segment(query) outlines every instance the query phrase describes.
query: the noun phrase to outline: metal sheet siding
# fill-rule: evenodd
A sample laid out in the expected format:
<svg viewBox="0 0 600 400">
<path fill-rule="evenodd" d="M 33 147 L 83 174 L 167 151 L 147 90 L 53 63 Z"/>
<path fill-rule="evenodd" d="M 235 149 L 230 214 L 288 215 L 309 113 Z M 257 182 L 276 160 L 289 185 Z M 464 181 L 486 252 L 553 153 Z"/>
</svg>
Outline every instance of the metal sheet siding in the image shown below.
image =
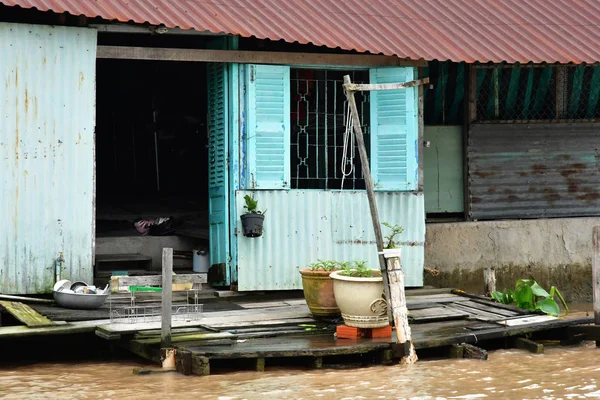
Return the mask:
<svg viewBox="0 0 600 400">
<path fill-rule="evenodd" d="M 91 281 L 92 273 L 94 162 L 95 73 L 96 32 L 90 29 L 0 23 L 0 105 L 0 218 L 2 225 L 0 232 L 0 293 L 42 293 L 51 291 L 54 281 L 55 261 L 60 251 L 64 252 L 66 262 L 63 277 L 73 280 Z"/>
<path fill-rule="evenodd" d="M 600 216 L 600 124 L 584 123 L 560 124 L 476 124 L 470 130 L 468 151 L 471 217 L 477 219 L 525 218 L 591 216 Z"/>
<path fill-rule="evenodd" d="M 600 3 L 596 0 L 442 0 L 345 0 L 229 0 L 225 2 L 207 1 L 163 0 L 0 0 L 4 5 L 94 17 L 99 16 L 107 20 L 129 21 L 219 33 L 293 42 L 379 54 L 396 55 L 401 58 L 474 62 L 530 62 L 591 63 L 600 61 L 600 47 L 595 45 L 600 42 Z M 352 29 L 340 29 L 350 25 Z"/>
<path fill-rule="evenodd" d="M 265 217 L 265 232 L 261 238 L 246 238 L 240 231 L 237 236 L 238 248 L 238 280 L 239 290 L 282 290 L 302 288 L 299 269 L 307 266 L 318 259 L 353 260 L 366 260 L 371 268 L 379 269 L 378 257 L 366 193 L 355 191 L 340 192 L 309 190 L 292 190 L 288 191 L 238 191 L 236 195 L 237 219 L 243 212 L 243 195 L 252 193 L 259 202 L 259 208 L 268 210 Z M 423 271 L 425 228 L 424 198 L 422 193 L 393 192 L 380 192 L 376 194 L 381 221 L 400 224 L 405 230 L 401 237 L 402 247 L 402 263 L 405 270 L 407 286 L 423 286 Z"/>
</svg>

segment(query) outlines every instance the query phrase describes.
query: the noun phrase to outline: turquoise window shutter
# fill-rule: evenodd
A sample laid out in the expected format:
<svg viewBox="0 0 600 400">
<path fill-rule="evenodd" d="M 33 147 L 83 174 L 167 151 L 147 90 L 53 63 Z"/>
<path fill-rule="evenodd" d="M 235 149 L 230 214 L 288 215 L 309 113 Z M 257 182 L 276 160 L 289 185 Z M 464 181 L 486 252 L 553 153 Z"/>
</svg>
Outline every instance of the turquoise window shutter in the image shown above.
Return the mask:
<svg viewBox="0 0 600 400">
<path fill-rule="evenodd" d="M 218 63 L 207 63 L 208 101 L 209 155 L 209 225 L 210 247 L 209 255 L 211 265 L 227 264 L 229 259 L 228 204 L 229 181 L 228 176 L 228 124 L 229 120 L 228 113 L 228 70 L 226 64 Z"/>
<path fill-rule="evenodd" d="M 418 181 L 418 122 L 417 87 L 407 89 L 370 92 L 371 146 L 371 171 L 376 191 L 411 191 L 417 189 Z M 370 83 L 399 83 L 415 80 L 415 69 L 411 67 L 394 67 L 392 68 L 375 68 L 370 70 Z"/>
<path fill-rule="evenodd" d="M 247 105 L 248 109 L 247 122 L 247 159 L 249 187 L 257 189 L 289 189 L 290 179 L 290 138 L 291 134 L 290 121 L 290 66 L 249 65 L 247 69 Z"/>
</svg>

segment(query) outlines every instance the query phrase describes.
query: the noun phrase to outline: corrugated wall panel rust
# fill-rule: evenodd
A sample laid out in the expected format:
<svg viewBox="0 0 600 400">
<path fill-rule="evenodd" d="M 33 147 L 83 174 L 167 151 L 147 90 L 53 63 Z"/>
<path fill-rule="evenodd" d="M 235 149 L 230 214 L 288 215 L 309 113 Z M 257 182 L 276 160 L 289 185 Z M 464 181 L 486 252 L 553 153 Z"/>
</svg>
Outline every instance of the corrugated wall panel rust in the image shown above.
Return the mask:
<svg viewBox="0 0 600 400">
<path fill-rule="evenodd" d="M 470 129 L 468 150 L 471 215 L 472 219 L 532 218 L 555 217 L 600 216 L 600 124 L 587 123 L 557 124 L 476 124 Z"/>
<path fill-rule="evenodd" d="M 494 62 L 530 62 L 591 63 L 600 61 L 600 49 L 595 44 L 600 42 L 600 3 L 595 0 L 532 0 L 525 2 L 517 0 L 345 0 L 232 0 L 226 1 L 144 0 L 0 0 L 6 5 L 102 18 L 113 21 L 144 23 L 204 31 L 292 42 L 397 56 L 410 59 Z"/>
<path fill-rule="evenodd" d="M 278 191 L 237 191 L 236 196 L 237 209 L 236 219 L 243 213 L 244 195 L 253 193 L 259 204 L 259 208 L 268 210 L 265 216 L 265 232 L 261 238 L 245 238 L 240 229 L 237 235 L 238 253 L 238 287 L 240 291 L 302 289 L 302 283 L 298 269 L 306 267 L 317 259 L 346 261 L 355 260 L 365 260 L 372 269 L 379 269 L 377 252 L 366 192 L 356 191 L 284 190 Z M 402 262 L 406 275 L 406 285 L 416 287 L 423 285 L 423 271 L 425 228 L 424 198 L 422 193 L 398 192 L 377 192 L 376 197 L 381 221 L 399 224 L 405 228 L 400 238 L 402 246 Z"/>
<path fill-rule="evenodd" d="M 66 261 L 63 276 L 68 279 L 91 281 L 92 275 L 94 125 L 96 32 L 91 29 L 0 23 L 0 105 L 0 218 L 2 225 L 0 232 L 0 293 L 42 293 L 51 291 L 54 281 L 54 263 L 60 251 L 64 252 Z"/>
</svg>

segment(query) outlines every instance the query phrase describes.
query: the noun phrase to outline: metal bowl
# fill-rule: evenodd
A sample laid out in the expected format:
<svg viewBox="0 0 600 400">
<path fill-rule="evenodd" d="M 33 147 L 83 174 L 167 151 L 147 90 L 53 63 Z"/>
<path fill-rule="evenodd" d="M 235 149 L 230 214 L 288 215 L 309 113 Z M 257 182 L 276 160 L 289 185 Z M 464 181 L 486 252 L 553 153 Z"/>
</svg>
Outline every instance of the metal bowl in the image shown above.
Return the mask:
<svg viewBox="0 0 600 400">
<path fill-rule="evenodd" d="M 68 290 L 71 286 L 72 284 L 70 280 L 60 280 L 54 285 L 53 290 L 56 291 Z"/>
<path fill-rule="evenodd" d="M 53 296 L 57 304 L 62 307 L 74 309 L 95 309 L 101 307 L 105 302 L 110 293 L 102 294 L 84 294 L 53 291 Z"/>
<path fill-rule="evenodd" d="M 86 283 L 81 281 L 77 281 L 73 283 L 72 283 L 70 287 L 70 291 L 71 290 L 75 291 L 77 288 L 82 287 L 86 287 L 89 285 Z"/>
</svg>

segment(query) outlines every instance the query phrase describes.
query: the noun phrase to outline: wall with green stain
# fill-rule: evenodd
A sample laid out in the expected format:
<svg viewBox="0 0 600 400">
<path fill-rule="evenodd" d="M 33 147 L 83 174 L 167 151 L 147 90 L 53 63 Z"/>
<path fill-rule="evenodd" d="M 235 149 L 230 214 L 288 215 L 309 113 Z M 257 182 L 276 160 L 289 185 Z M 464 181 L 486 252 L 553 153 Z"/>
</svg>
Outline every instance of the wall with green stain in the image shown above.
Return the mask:
<svg viewBox="0 0 600 400">
<path fill-rule="evenodd" d="M 513 288 L 517 279 L 534 279 L 546 288 L 555 285 L 569 302 L 590 302 L 592 297 L 592 282 L 591 267 L 593 226 L 600 226 L 600 218 L 554 218 L 546 219 L 492 221 L 427 224 L 425 254 L 425 267 L 432 270 L 425 272 L 425 285 L 456 288 L 471 292 L 480 293 L 483 289 L 483 271 L 487 266 L 496 269 L 497 289 Z"/>
<path fill-rule="evenodd" d="M 463 146 L 463 137 L 462 126 L 424 126 L 424 140 L 430 142 L 430 147 L 423 148 L 424 166 L 424 185 L 425 207 L 426 213 L 459 213 L 464 211 Z"/>
</svg>

